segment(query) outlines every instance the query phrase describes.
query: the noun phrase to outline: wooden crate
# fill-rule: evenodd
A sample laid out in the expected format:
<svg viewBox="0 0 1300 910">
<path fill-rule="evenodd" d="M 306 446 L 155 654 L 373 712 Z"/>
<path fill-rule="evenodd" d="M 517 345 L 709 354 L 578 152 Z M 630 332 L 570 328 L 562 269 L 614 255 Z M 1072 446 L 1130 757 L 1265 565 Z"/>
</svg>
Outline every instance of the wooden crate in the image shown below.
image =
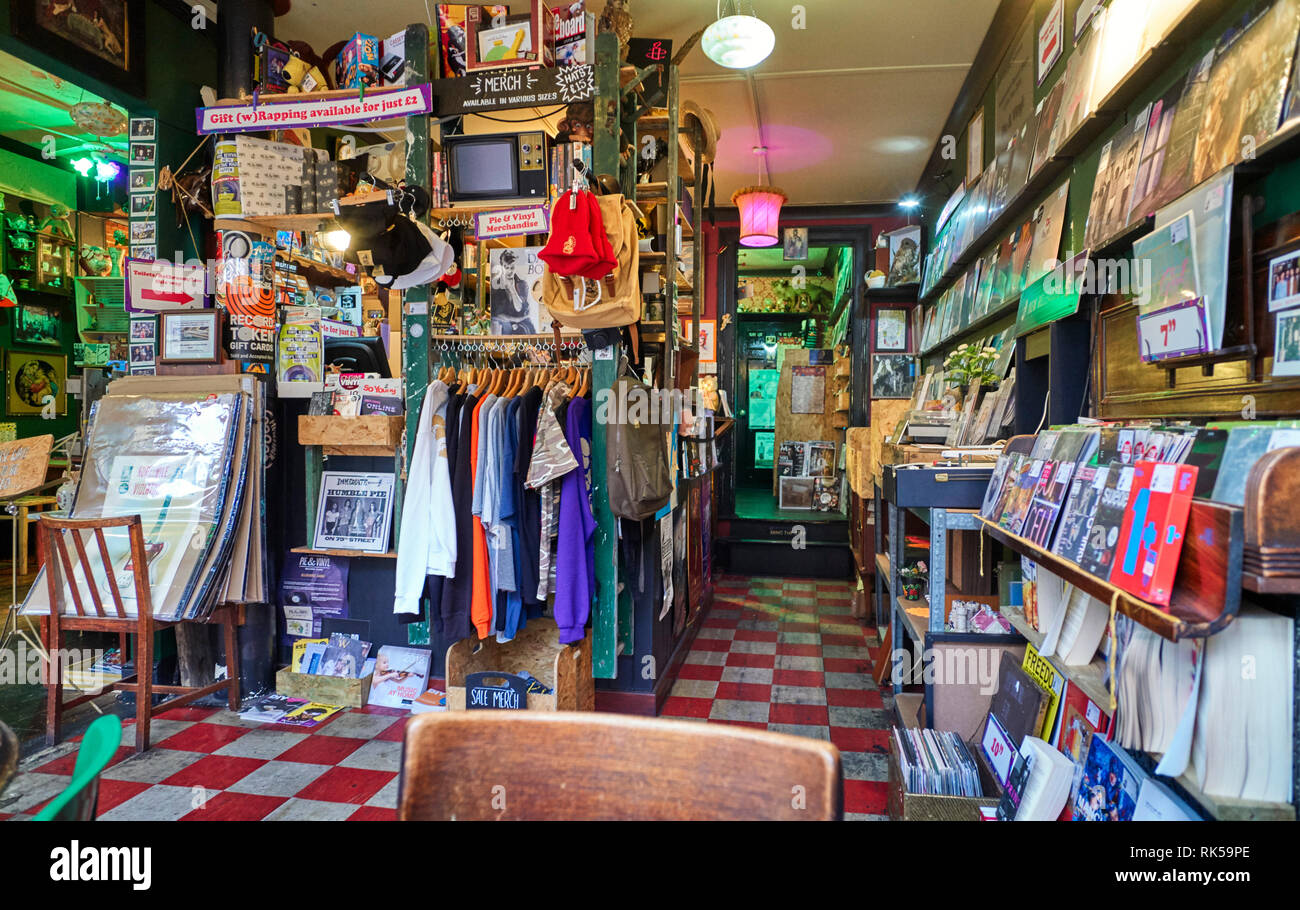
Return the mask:
<svg viewBox="0 0 1300 910">
<path fill-rule="evenodd" d="M 454 643 L 448 648 L 446 661 L 447 705 L 449 710 L 466 710 L 466 674 L 495 670 L 515 674 L 526 670 L 544 685 L 554 690 L 550 695 L 530 693 L 527 698 L 527 710 L 558 711 L 594 710 L 594 680 L 592 674 L 592 636 L 590 630 L 581 644 L 561 645 L 558 641 L 558 628 L 552 618 L 531 619 L 513 641 L 501 644 L 492 637 L 482 640 L 467 638 Z"/>
<path fill-rule="evenodd" d="M 372 674 L 358 679 L 325 676 L 292 672 L 289 667 L 284 667 L 276 673 L 276 690 L 279 694 L 325 704 L 356 708 L 362 707 L 368 703 L 372 679 Z"/>
<path fill-rule="evenodd" d="M 982 759 L 982 754 L 978 743 L 967 743 L 979 769 L 984 792 L 999 795 L 977 798 L 907 793 L 898 758 L 897 745 L 891 735 L 889 761 L 888 794 L 888 813 L 891 820 L 900 821 L 980 821 L 980 807 L 996 807 L 1000 801 L 1000 789 Z"/>
<path fill-rule="evenodd" d="M 405 422 L 405 415 L 372 415 L 349 417 L 326 415 L 298 415 L 298 440 L 301 445 L 323 445 L 325 455 L 393 455 L 401 440 Z"/>
</svg>

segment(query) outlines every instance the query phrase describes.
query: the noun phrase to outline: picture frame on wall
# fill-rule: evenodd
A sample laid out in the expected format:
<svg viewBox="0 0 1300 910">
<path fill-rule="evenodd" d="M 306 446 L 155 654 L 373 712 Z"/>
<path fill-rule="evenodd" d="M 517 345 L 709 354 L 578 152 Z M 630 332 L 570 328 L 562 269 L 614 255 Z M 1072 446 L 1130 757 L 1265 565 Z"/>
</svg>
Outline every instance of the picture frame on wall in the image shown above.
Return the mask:
<svg viewBox="0 0 1300 910">
<path fill-rule="evenodd" d="M 92 9 L 83 9 L 72 3 L 52 3 L 47 0 L 10 0 L 10 22 L 13 36 L 59 60 L 75 60 L 78 71 L 112 85 L 138 97 L 146 96 L 146 62 L 147 44 L 145 28 L 146 4 L 129 0 L 97 0 Z"/>
<path fill-rule="evenodd" d="M 808 259 L 808 229 L 804 227 L 791 227 L 783 229 L 783 259 L 789 261 L 801 261 Z"/>
<path fill-rule="evenodd" d="M 152 167 L 156 164 L 156 145 L 152 143 L 141 143 L 131 142 L 130 147 L 129 163 L 131 168 Z"/>
<path fill-rule="evenodd" d="M 8 416 L 34 416 L 49 412 L 45 409 L 52 405 L 54 416 L 66 416 L 67 356 L 40 352 L 8 351 L 5 358 L 6 376 L 5 409 Z"/>
<path fill-rule="evenodd" d="M 811 511 L 814 507 L 815 485 L 815 479 L 810 477 L 779 477 L 779 509 L 784 510 L 792 510 Z"/>
<path fill-rule="evenodd" d="M 132 194 L 145 193 L 152 193 L 156 191 L 156 172 L 152 169 L 132 169 L 129 173 L 129 189 Z"/>
<path fill-rule="evenodd" d="M 1279 312 L 1276 316 L 1274 357 L 1272 371 L 1272 376 L 1300 376 L 1300 308 Z"/>
<path fill-rule="evenodd" d="M 916 380 L 916 371 L 915 358 L 908 354 L 872 354 L 871 397 L 877 399 L 908 399 L 912 397 Z"/>
<path fill-rule="evenodd" d="M 880 308 L 876 312 L 875 351 L 908 351 L 908 331 L 909 313 L 908 308 Z"/>
<path fill-rule="evenodd" d="M 130 215 L 134 218 L 148 218 L 154 216 L 156 209 L 156 196 L 152 193 L 142 193 L 130 195 Z"/>
<path fill-rule="evenodd" d="M 58 307 L 41 304 L 23 303 L 15 309 L 12 324 L 12 338 L 14 345 L 62 348 L 63 336 L 61 315 Z"/>
<path fill-rule="evenodd" d="M 1270 260 L 1268 270 L 1267 289 L 1269 310 L 1274 312 L 1300 306 L 1300 250 L 1295 250 Z"/>
<path fill-rule="evenodd" d="M 129 138 L 131 142 L 156 142 L 156 120 L 152 118 L 134 118 L 129 119 Z"/>
<path fill-rule="evenodd" d="M 982 108 L 969 122 L 967 133 L 967 161 L 966 172 L 968 185 L 973 183 L 984 171 L 984 112 Z"/>
<path fill-rule="evenodd" d="M 160 312 L 158 362 L 165 364 L 198 364 L 218 362 L 220 339 L 220 311 L 216 309 L 187 311 L 166 311 Z"/>
</svg>

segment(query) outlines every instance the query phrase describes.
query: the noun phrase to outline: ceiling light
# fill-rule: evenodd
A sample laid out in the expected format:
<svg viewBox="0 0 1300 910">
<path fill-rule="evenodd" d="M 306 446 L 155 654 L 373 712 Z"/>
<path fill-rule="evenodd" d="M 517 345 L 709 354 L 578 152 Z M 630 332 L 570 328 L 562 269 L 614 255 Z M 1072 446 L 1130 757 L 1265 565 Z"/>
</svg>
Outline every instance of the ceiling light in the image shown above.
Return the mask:
<svg viewBox="0 0 1300 910">
<path fill-rule="evenodd" d="M 899 204 L 900 208 L 907 210 L 914 210 L 920 206 L 920 201 L 914 197 L 908 196 L 902 199 Z"/>
<path fill-rule="evenodd" d="M 707 56 L 716 63 L 727 68 L 742 69 L 753 67 L 768 57 L 775 46 L 775 36 L 772 27 L 752 14 L 752 1 L 749 5 L 751 14 L 738 13 L 742 0 L 727 3 L 728 8 L 735 10 L 738 14 L 722 16 L 723 1 L 719 0 L 717 8 L 717 20 L 706 29 L 701 39 L 701 46 Z"/>
<path fill-rule="evenodd" d="M 741 225 L 739 244 L 748 247 L 770 247 L 779 243 L 778 227 L 781 207 L 788 199 L 782 190 L 766 186 L 752 186 L 739 189 L 732 196 L 732 201 L 739 209 Z"/>
</svg>

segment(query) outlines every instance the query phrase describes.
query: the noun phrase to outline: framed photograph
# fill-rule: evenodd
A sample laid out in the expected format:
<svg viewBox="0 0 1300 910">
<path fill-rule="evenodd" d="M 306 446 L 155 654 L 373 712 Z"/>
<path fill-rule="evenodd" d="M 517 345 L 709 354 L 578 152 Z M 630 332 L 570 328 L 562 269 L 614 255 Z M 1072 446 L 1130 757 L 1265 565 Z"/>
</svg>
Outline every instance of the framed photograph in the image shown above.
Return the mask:
<svg viewBox="0 0 1300 910">
<path fill-rule="evenodd" d="M 130 224 L 130 240 L 133 249 L 136 244 L 151 244 L 156 242 L 156 222 L 152 221 L 135 221 Z"/>
<path fill-rule="evenodd" d="M 1270 260 L 1268 272 L 1268 298 L 1270 311 L 1284 310 L 1300 305 L 1300 250 L 1296 250 Z"/>
<path fill-rule="evenodd" d="M 47 413 L 45 409 L 52 405 L 56 416 L 66 415 L 67 360 L 63 355 L 9 351 L 6 357 L 6 374 L 7 378 L 5 402 L 7 416 L 29 416 Z"/>
<path fill-rule="evenodd" d="M 156 172 L 152 169 L 137 169 L 129 171 L 129 190 L 132 194 L 143 193 L 152 193 L 156 191 Z"/>
<path fill-rule="evenodd" d="M 880 354 L 872 356 L 871 391 L 872 398 L 881 399 L 910 399 L 913 393 L 916 377 L 915 357 L 907 354 Z"/>
<path fill-rule="evenodd" d="M 160 314 L 158 361 L 162 363 L 214 363 L 218 361 L 220 337 L 220 310 L 213 309 L 202 311 L 165 311 Z"/>
<path fill-rule="evenodd" d="M 907 343 L 909 312 L 906 308 L 881 308 L 876 311 L 875 351 L 905 351 L 909 348 Z"/>
<path fill-rule="evenodd" d="M 716 339 L 717 320 L 700 319 L 699 363 L 717 363 Z M 682 324 L 682 338 L 688 342 L 693 341 L 692 334 L 692 319 L 683 317 Z"/>
<path fill-rule="evenodd" d="M 138 97 L 146 96 L 145 59 L 146 55 L 145 4 L 126 0 L 96 0 L 92 3 L 54 2 L 50 0 L 10 0 L 10 23 L 13 36 L 59 60 L 75 60 L 78 71 L 114 85 Z"/>
<path fill-rule="evenodd" d="M 792 227 L 783 229 L 783 260 L 802 260 L 808 259 L 808 229 L 804 227 Z"/>
<path fill-rule="evenodd" d="M 501 335 L 532 334 L 542 331 L 549 320 L 541 303 L 544 263 L 539 259 L 540 247 L 512 248 L 492 248 L 489 253 L 490 279 L 489 300 L 491 316 L 491 333 Z"/>
<path fill-rule="evenodd" d="M 784 510 L 800 510 L 809 511 L 813 510 L 816 479 L 809 477 L 779 477 L 779 509 Z"/>
<path fill-rule="evenodd" d="M 130 258 L 139 260 L 152 262 L 157 260 L 157 247 L 152 245 L 142 246 L 131 245 L 130 250 Z"/>
<path fill-rule="evenodd" d="M 152 217 L 155 213 L 156 196 L 152 193 L 142 193 L 130 195 L 130 215 L 134 218 L 143 218 Z"/>
<path fill-rule="evenodd" d="M 132 168 L 141 167 L 153 167 L 156 163 L 156 145 L 152 143 L 141 143 L 131 142 L 130 147 L 129 163 Z"/>
<path fill-rule="evenodd" d="M 1275 334 L 1275 347 L 1272 376 L 1300 376 L 1300 308 L 1279 312 L 1276 319 Z"/>
<path fill-rule="evenodd" d="M 972 184 L 983 172 L 984 168 L 983 160 L 984 156 L 984 113 L 982 107 L 968 125 L 967 136 L 967 156 L 966 177 L 968 184 Z"/>
<path fill-rule="evenodd" d="M 132 143 L 139 142 L 156 142 L 156 120 L 152 118 L 133 118 L 129 119 L 129 138 Z"/>
<path fill-rule="evenodd" d="M 890 287 L 919 283 L 921 264 L 920 254 L 921 232 L 919 224 L 896 230 L 885 235 L 888 240 L 890 255 L 890 266 L 886 284 Z"/>
<path fill-rule="evenodd" d="M 146 343 L 134 343 L 130 345 L 130 362 L 133 368 L 136 366 L 152 366 L 155 362 L 155 347 L 154 342 L 150 341 Z"/>
<path fill-rule="evenodd" d="M 61 348 L 63 337 L 60 313 L 58 307 L 39 304 L 24 303 L 14 310 L 13 329 L 13 344 Z"/>
<path fill-rule="evenodd" d="M 326 471 L 322 473 L 314 546 L 319 549 L 345 549 L 366 552 L 387 552 L 393 504 L 394 474 Z"/>
<path fill-rule="evenodd" d="M 146 341 L 151 342 L 155 341 L 156 337 L 156 323 L 154 319 L 150 318 L 141 318 L 130 320 L 130 341 L 133 343 Z"/>
</svg>

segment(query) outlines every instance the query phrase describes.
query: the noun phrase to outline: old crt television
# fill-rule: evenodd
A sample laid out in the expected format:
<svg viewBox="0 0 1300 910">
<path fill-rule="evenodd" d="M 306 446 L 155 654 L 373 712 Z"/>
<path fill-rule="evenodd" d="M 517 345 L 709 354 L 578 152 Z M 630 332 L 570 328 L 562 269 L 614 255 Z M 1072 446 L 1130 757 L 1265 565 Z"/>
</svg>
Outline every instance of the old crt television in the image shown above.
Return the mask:
<svg viewBox="0 0 1300 910">
<path fill-rule="evenodd" d="M 449 200 L 454 203 L 502 199 L 530 199 L 545 200 L 548 196 L 549 148 L 546 133 L 534 132 L 450 136 L 443 138 L 442 143 L 448 166 Z"/>
</svg>

